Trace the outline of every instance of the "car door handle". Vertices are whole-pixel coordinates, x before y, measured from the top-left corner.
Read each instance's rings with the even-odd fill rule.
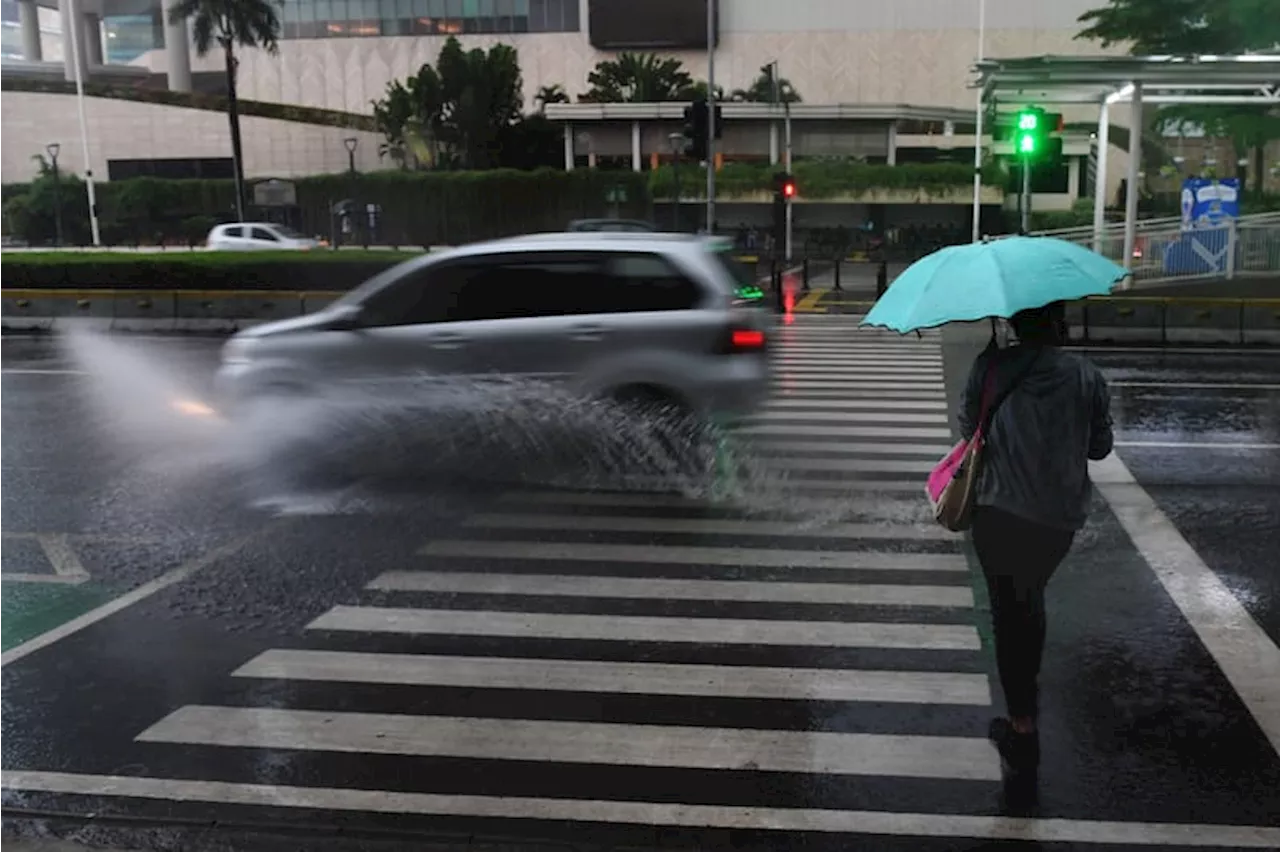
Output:
[[[585,341],[594,341],[602,339],[605,335],[606,331],[604,327],[600,325],[589,324],[591,325],[579,325],[571,327],[570,332],[571,339]]]
[[[440,349],[455,349],[460,348],[467,343],[467,339],[459,334],[432,337],[428,344],[433,348]]]

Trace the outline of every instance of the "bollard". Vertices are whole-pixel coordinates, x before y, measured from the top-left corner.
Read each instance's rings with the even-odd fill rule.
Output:
[[[887,262],[881,261],[878,266],[876,276],[876,290],[877,300],[885,294],[888,285],[887,278]]]
[[[802,261],[802,290],[807,293],[810,288],[810,259],[806,256]]]
[[[842,257],[838,256],[834,259],[833,278],[833,288],[836,292],[841,290],[841,283],[840,278],[842,263]]]
[[[782,271],[776,260],[772,262],[770,275],[771,283],[775,296],[776,310],[780,313],[785,313],[785,295],[783,289],[783,276]]]

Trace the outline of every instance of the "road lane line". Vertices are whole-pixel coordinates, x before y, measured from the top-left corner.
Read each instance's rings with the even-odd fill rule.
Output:
[[[498,637],[693,644],[937,650],[981,650],[977,631],[973,625],[815,621],[790,621],[761,619],[697,618],[650,616],[530,613],[498,611],[446,610],[338,605],[311,622],[306,629],[382,634]]]
[[[113,775],[98,775],[6,769],[0,784],[6,790],[89,796],[106,796],[173,802],[288,808],[308,811],[502,819],[524,819],[627,826],[666,826],[704,830],[710,828],[902,837],[935,837],[1037,843],[1110,844],[1161,847],[1212,847],[1274,850],[1280,847],[1280,828],[1242,825],[1210,825],[1027,818],[1000,816],[690,804],[683,803],[418,793],[331,787],[276,785]]]
[[[512,504],[597,506],[610,507],[668,508],[694,511],[719,510],[739,516],[756,517],[766,514],[770,517],[792,517],[803,520],[809,517],[810,509],[802,504],[796,506],[789,500],[786,507],[775,508],[770,507],[764,512],[730,498],[720,500],[701,497],[688,497],[679,495],[631,492],[583,491],[548,492],[544,491],[512,491],[498,497],[498,502]],[[883,512],[888,506],[899,505],[902,511],[913,509],[922,521],[932,519],[925,504],[920,500],[896,498],[887,495],[873,498],[850,498],[845,504],[848,514]]]
[[[937,524],[903,525],[898,524],[814,523],[750,519],[647,517],[608,515],[570,515],[482,513],[469,516],[461,525],[469,528],[536,530],[659,533],[747,536],[835,538],[848,539],[932,540],[957,541],[955,536]],[[935,463],[925,462],[931,470]]]
[[[1200,639],[1255,720],[1276,753],[1280,756],[1280,648],[1270,639],[1214,571],[1210,569],[1118,457],[1114,453],[1104,460],[1090,465],[1094,483],[1165,590]]]
[[[481,718],[186,705],[139,734],[136,741],[365,754],[375,754],[723,770],[740,769],[747,765],[758,771],[995,781],[1000,777],[996,755],[985,738],[867,734],[562,721]]]
[[[946,401],[945,389],[939,388],[922,388],[911,390],[893,390],[823,389],[804,391],[799,391],[786,388],[774,388],[773,399],[788,399],[813,401],[826,400],[864,401],[873,400],[897,400]]]
[[[769,548],[737,547],[667,546],[572,542],[480,541],[461,539],[431,541],[418,551],[419,556],[488,559],[652,563],[687,566],[710,565],[791,568],[823,568],[852,570],[968,572],[969,568],[964,556],[955,554],[913,553],[893,553],[859,550],[784,550]]]
[[[39,583],[59,585],[80,585],[89,579],[88,575],[78,576],[62,576],[55,574],[42,574],[19,572],[5,572],[0,578],[5,582]]]
[[[673,600],[830,604],[962,608],[973,607],[972,590],[966,586],[940,586],[832,583],[801,583],[774,581],[710,580],[565,575],[513,574],[425,571],[389,571],[375,578],[365,588],[381,591],[466,594]]]
[[[767,468],[783,468],[789,471],[824,471],[858,473],[908,473],[929,474],[937,465],[937,460],[908,460],[879,458],[819,457],[796,457],[769,455],[759,459]],[[923,479],[921,482],[909,483],[917,488],[923,488]]]
[[[1208,355],[1266,355],[1275,356],[1280,355],[1280,349],[1263,347],[1249,348],[1189,347],[1155,347],[1089,346],[1072,345],[1064,347],[1065,350],[1085,353],[1094,352],[1132,354],[1183,354],[1199,356]]]
[[[943,389],[944,385],[941,381],[914,379],[908,381],[817,380],[776,379],[770,384],[774,393],[781,393],[791,390],[835,390],[848,392],[859,391],[901,391],[909,389],[917,391],[935,391]]]
[[[272,523],[253,532],[235,539],[211,550],[112,600],[4,652],[0,657],[0,668],[71,635],[194,575],[198,572],[236,553],[268,531],[277,528]]]
[[[271,649],[254,658],[233,673],[234,677],[335,682],[631,694],[818,701],[873,702],[976,706],[988,706],[992,702],[987,674],[736,666],[661,663],[394,654],[311,650]]]

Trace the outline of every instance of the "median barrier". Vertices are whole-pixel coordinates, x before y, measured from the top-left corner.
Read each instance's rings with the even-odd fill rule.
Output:
[[[1249,344],[1263,344],[1280,345],[1280,300],[1270,300],[1270,303],[1248,303],[1244,306],[1242,320],[1242,342]]]
[[[1165,306],[1165,339],[1171,343],[1242,343],[1242,314],[1244,307],[1244,300],[1210,300],[1181,299],[1168,301]]]
[[[1068,322],[1073,331],[1073,337],[1087,342],[1146,342],[1160,338],[1164,316],[1164,307],[1160,299],[1091,299],[1076,303],[1068,313]]]

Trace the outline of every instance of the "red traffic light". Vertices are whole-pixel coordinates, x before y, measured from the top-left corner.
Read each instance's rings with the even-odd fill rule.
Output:
[[[794,197],[795,193],[795,185],[794,181],[788,180],[782,184],[782,192],[785,197],[790,198]]]

